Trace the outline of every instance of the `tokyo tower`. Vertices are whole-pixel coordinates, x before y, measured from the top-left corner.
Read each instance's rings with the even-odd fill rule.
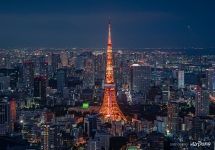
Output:
[[[117,105],[116,95],[116,91],[114,79],[113,61],[112,54],[112,50],[111,31],[111,25],[109,21],[108,32],[108,42],[106,54],[106,71],[105,78],[104,93],[103,102],[101,107],[99,111],[99,113],[104,120],[107,121],[119,121],[123,120],[126,121],[126,117],[124,115],[121,111],[118,104]]]

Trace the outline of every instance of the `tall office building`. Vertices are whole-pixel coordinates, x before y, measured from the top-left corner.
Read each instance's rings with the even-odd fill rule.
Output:
[[[184,71],[183,70],[179,70],[178,73],[178,86],[179,90],[180,88],[184,88]]]
[[[65,88],[66,76],[66,71],[63,69],[58,69],[57,72],[57,91],[62,94],[63,94],[64,86]]]
[[[151,150],[160,150],[164,149],[164,142],[165,138],[163,134],[155,132],[153,132],[149,134],[147,138],[148,148]]]
[[[204,123],[204,119],[201,119],[201,117],[193,117],[192,124],[191,132],[193,140],[197,140],[196,141],[200,139],[201,139],[204,134],[205,127]]]
[[[82,70],[84,68],[84,64],[85,56],[84,54],[79,54],[81,55],[77,55],[75,63],[75,68],[79,69],[77,70]]]
[[[47,85],[46,80],[47,80],[46,77],[42,76],[38,76],[34,78],[34,97],[39,98],[43,101],[45,102],[46,98],[46,83]]]
[[[88,137],[94,138],[96,132],[97,126],[97,117],[95,116],[89,116],[85,118],[84,119],[84,129],[85,135],[86,133]]]
[[[36,55],[33,59],[33,61],[35,65],[35,75],[39,75],[44,76],[48,75],[48,62],[46,61],[46,57],[43,55]]]
[[[120,80],[122,81],[120,81],[122,85],[123,90],[124,89],[128,89],[129,85],[130,75],[130,66],[129,68],[130,64],[129,66],[129,61],[125,60],[123,60],[120,65],[121,76]],[[123,54],[122,57],[124,56]]]
[[[122,81],[121,83],[122,79],[122,75],[121,62],[121,52],[114,52],[113,54],[114,64],[115,72],[114,72],[116,87],[117,89],[121,89],[122,85]]]
[[[41,118],[42,118],[41,122],[43,123],[41,127],[42,132],[41,133],[41,150],[56,150],[60,149],[61,143],[59,140],[59,136],[60,138],[61,134],[59,134],[59,126],[53,125],[53,121],[55,116],[54,117],[54,113],[49,111],[45,109],[43,113]]]
[[[69,63],[68,59],[68,55],[66,51],[62,51],[60,54],[61,64],[62,67],[67,67],[68,65],[68,61]]]
[[[46,124],[45,123],[42,127],[41,138],[41,150],[55,150],[54,141],[54,134],[53,132],[54,130],[50,128],[50,125]]]
[[[60,54],[56,53],[52,53],[51,64],[53,73],[57,73],[56,72],[59,67],[60,62],[61,64]]]
[[[103,80],[105,75],[105,67],[104,69],[105,63],[105,54],[100,52],[95,53],[97,52],[95,52],[94,57],[94,68],[95,72],[94,70],[95,78],[97,80]]]
[[[198,116],[207,116],[209,113],[209,94],[208,90],[203,87],[197,86],[195,92],[196,92],[195,99],[195,115]]]
[[[148,91],[150,87],[151,79],[151,68],[150,66],[146,66],[137,64],[133,64],[131,67],[131,81],[130,85],[132,92],[137,93],[139,92],[144,93],[146,94]]]
[[[162,89],[161,87],[162,91],[162,103],[168,103],[170,99],[170,86],[168,85],[170,85],[169,81],[165,81],[162,85]]]
[[[34,76],[34,67],[35,67],[33,62],[31,61],[25,61],[24,64],[23,73],[24,87],[29,88],[33,88]]]
[[[171,133],[176,133],[177,131],[177,129],[178,131],[180,127],[178,114],[179,112],[179,105],[178,103],[173,101],[174,102],[169,102],[167,106],[167,116],[168,114],[167,119],[167,134],[169,133],[173,134]]]
[[[7,90],[10,86],[10,76],[0,76],[0,90]]]
[[[215,96],[214,93],[215,95],[214,91],[215,93],[215,69],[214,68],[210,68],[206,70],[207,85],[207,89],[209,90],[210,94],[213,94],[211,95]]]
[[[110,134],[105,132],[101,130],[97,131],[95,136],[94,139],[90,139],[88,142],[87,146],[87,150],[109,150],[110,140],[111,135]]]
[[[39,65],[40,63],[39,68],[39,74],[42,76],[48,76],[48,61],[46,61],[45,56],[41,56],[39,59]]]
[[[10,114],[9,106],[9,102],[7,100],[3,100],[1,101],[0,102],[0,135],[4,135],[8,133],[9,131],[9,126],[10,118],[9,114]]]
[[[14,131],[14,124],[16,121],[16,102],[14,98],[12,98],[9,103],[10,107],[10,119],[11,131]]]
[[[16,122],[16,102],[14,98],[12,98],[9,103],[10,105],[10,119],[12,122]]]
[[[111,135],[107,133],[100,131],[102,132],[97,132],[95,136],[96,139],[99,139],[100,143],[101,149],[105,150],[109,150],[110,140]]]
[[[84,68],[83,83],[83,87],[86,88],[93,88],[95,83],[94,78],[94,64],[92,59],[86,59],[84,64]]]
[[[41,139],[41,150],[50,150],[51,149],[50,146],[49,140],[50,136],[49,133],[50,135],[49,130],[49,125],[46,125],[46,124],[42,126]]]

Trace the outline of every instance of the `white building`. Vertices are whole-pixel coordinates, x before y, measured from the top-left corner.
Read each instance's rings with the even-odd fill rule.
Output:
[[[178,73],[178,86],[179,90],[180,88],[184,88],[184,71],[183,70],[179,70]]]

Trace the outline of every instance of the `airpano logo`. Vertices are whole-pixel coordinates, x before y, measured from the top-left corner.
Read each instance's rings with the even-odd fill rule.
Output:
[[[211,142],[205,142],[200,141],[196,142],[191,142],[190,145],[192,147],[210,147],[211,146]]]

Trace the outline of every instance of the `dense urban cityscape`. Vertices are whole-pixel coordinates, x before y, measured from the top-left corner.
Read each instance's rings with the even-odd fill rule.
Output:
[[[0,141],[0,150],[215,150],[215,41],[213,37],[215,33],[214,8],[214,2],[203,3],[198,1],[157,1],[132,1],[128,0],[120,1],[101,1],[93,0],[79,1],[33,1],[20,1],[0,1]]]
[[[186,149],[203,147],[207,149],[213,149],[215,134],[215,55],[193,55],[182,51],[155,49],[133,50],[112,50],[111,31],[111,24],[109,24],[108,40],[107,49],[94,50],[90,49],[17,49],[1,49],[0,76],[0,88],[1,100],[0,105],[1,109],[0,120],[1,147],[8,148],[53,150],[68,149],[107,150],[128,149]],[[190,49],[195,52],[203,49]]]

